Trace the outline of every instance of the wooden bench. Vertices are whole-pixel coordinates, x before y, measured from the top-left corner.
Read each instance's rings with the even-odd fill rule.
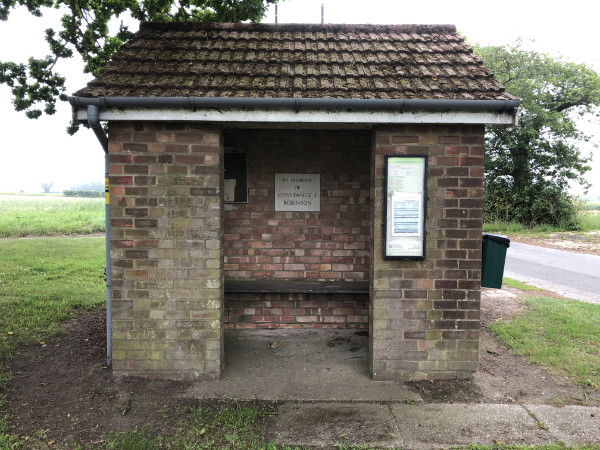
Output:
[[[297,280],[275,280],[271,279],[251,280],[226,280],[224,288],[226,293],[326,293],[365,293],[369,294],[369,281],[319,281]]]

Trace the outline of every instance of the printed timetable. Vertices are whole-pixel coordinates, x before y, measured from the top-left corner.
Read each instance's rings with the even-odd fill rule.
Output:
[[[425,259],[425,244],[426,178],[427,156],[405,156],[387,155],[386,160],[386,193],[384,229],[385,240],[384,257],[390,259]]]

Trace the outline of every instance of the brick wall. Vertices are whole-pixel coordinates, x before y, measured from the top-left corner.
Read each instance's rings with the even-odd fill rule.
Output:
[[[358,328],[362,329],[368,327],[368,313],[369,303],[368,294],[321,294],[285,294],[279,293],[243,294],[225,293],[225,327],[241,329],[266,328]]]
[[[375,380],[406,380],[410,379],[470,377],[477,367],[479,330],[481,245],[484,144],[484,126],[407,125],[379,128],[373,133],[372,195],[374,199],[372,233],[372,273],[370,313],[371,372]],[[426,259],[421,261],[383,260],[382,234],[383,207],[384,159],[385,154],[429,154]]]
[[[111,123],[109,129],[111,248],[113,279],[113,368],[115,373],[180,378],[219,378],[223,359],[223,323],[226,316],[228,327],[362,327],[369,321],[372,373],[375,380],[469,377],[476,368],[478,352],[484,126],[432,126],[426,125],[381,127],[373,131],[350,131],[228,130],[224,136],[218,127],[203,125],[139,124]],[[384,160],[386,154],[428,154],[427,259],[420,261],[383,260],[382,219]],[[233,278],[262,278],[328,280],[370,279],[371,292],[366,315],[366,295],[228,294],[224,311],[223,275]],[[321,173],[321,212],[274,212],[274,173]],[[223,144],[248,152],[249,203],[221,205]]]
[[[225,204],[225,265],[226,277],[239,279],[254,278],[303,279],[320,280],[347,280],[367,279],[370,268],[369,253],[370,214],[369,197],[370,132],[361,131],[271,130],[233,130],[225,132],[225,144],[247,152],[248,166],[249,204]],[[274,179],[275,173],[316,173],[321,175],[321,212],[274,212]]]
[[[111,122],[109,128],[110,216],[111,231],[112,285],[113,368],[114,374],[206,379],[219,378],[223,359],[223,260],[222,247],[223,225],[221,193],[222,189],[222,135],[219,128],[205,125],[129,123]]]
[[[225,145],[247,152],[248,168],[249,200],[248,204],[225,204],[225,277],[240,279],[257,278],[326,280],[367,280],[370,269],[370,208],[369,197],[370,131],[276,130],[230,130],[225,132]],[[258,296],[227,293],[225,297],[226,326],[233,328],[365,327],[368,320],[367,295],[331,294],[262,294]],[[274,179],[276,173],[316,173],[321,175],[321,212],[274,212]]]

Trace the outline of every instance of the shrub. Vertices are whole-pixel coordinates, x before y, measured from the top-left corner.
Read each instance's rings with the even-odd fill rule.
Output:
[[[66,197],[78,197],[95,198],[99,198],[104,196],[104,192],[100,191],[82,190],[64,190],[63,193]]]
[[[507,180],[495,180],[490,183],[486,183],[484,194],[484,221],[489,222],[500,221],[517,222],[527,226],[550,225],[559,227],[568,230],[577,230],[579,226],[577,219],[577,206],[574,198],[553,184],[534,184],[517,191]]]

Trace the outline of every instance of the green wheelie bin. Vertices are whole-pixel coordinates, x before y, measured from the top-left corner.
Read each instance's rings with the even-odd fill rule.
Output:
[[[507,249],[510,245],[510,239],[502,235],[483,233],[482,238],[482,259],[481,282],[481,287],[501,288],[502,284],[505,261]]]

